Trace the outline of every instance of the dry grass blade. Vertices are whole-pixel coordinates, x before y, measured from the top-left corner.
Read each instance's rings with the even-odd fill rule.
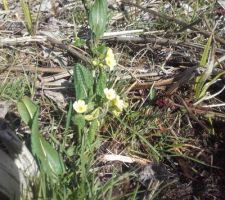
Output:
[[[14,46],[23,45],[21,46],[26,45],[30,45],[30,43],[39,42],[39,43],[43,43],[47,41],[47,37],[45,36],[40,36],[36,35],[38,36],[28,36],[13,38],[0,38],[0,46],[4,47],[5,46]]]
[[[27,2],[25,1],[27,0],[20,0],[20,2],[23,12],[24,15],[27,28],[30,34],[33,34],[33,24],[31,15],[30,10],[30,9]]]
[[[209,135],[211,132],[206,125],[203,124],[195,115],[191,110],[191,108],[190,110],[186,103],[179,95],[175,95],[178,100],[183,104],[186,110],[187,110],[191,117],[192,118],[199,123],[199,124]]]

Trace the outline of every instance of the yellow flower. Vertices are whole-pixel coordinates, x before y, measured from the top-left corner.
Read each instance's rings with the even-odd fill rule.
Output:
[[[111,89],[105,88],[104,90],[104,94],[105,94],[107,99],[111,101],[116,98],[116,93],[114,89],[110,88]]]
[[[98,59],[96,58],[95,57],[92,61],[92,65],[94,66],[98,66],[100,63]]]
[[[95,60],[93,60],[92,63],[95,67],[96,66],[98,65],[98,62]]]
[[[117,95],[115,99],[113,100],[113,104],[117,109],[119,112],[123,112],[122,111],[124,107],[124,102],[121,98],[120,100],[120,97]]]
[[[87,111],[87,104],[86,106],[85,101],[81,100],[77,100],[79,101],[75,101],[73,105],[74,110],[78,113],[83,113]]]
[[[106,65],[111,69],[109,70],[113,70],[116,64],[116,62],[115,57],[111,48],[108,48],[106,55],[105,60]]]

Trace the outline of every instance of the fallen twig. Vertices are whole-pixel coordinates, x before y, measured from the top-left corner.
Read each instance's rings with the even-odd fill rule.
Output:
[[[74,56],[79,58],[85,62],[89,64],[91,64],[91,60],[90,57],[87,56],[82,53],[81,53],[74,48],[73,49],[72,45],[67,45],[63,43],[59,40],[56,39],[52,37],[53,36],[48,33],[49,32],[40,31],[40,35],[41,34],[47,37],[47,40],[54,45],[62,49],[64,49],[68,51],[68,52]]]
[[[138,90],[143,89],[150,89],[150,88],[154,83],[154,87],[158,87],[170,85],[172,83],[173,83],[174,78],[170,78],[168,79],[156,81],[147,82],[143,83],[138,83],[134,84],[132,88],[130,88],[130,91]]]
[[[1,47],[5,46],[16,45],[23,45],[29,43],[37,42],[42,43],[47,41],[47,37],[46,36],[42,36],[36,35],[38,36],[28,36],[16,38],[0,38],[0,45]]]
[[[149,43],[161,45],[165,45],[178,46],[182,46],[191,48],[195,48],[203,50],[204,48],[204,46],[200,44],[188,42],[180,42],[180,41],[163,38],[155,38],[157,37],[152,38],[148,37],[130,36],[115,36],[117,37],[109,38],[104,38],[104,40],[113,41],[125,42],[142,43]],[[214,50],[218,53],[223,54],[225,53],[225,50],[224,49],[217,48]]]
[[[0,46],[10,46],[23,45],[27,45],[27,44],[36,42],[39,43],[43,43],[48,41],[53,45],[57,46],[59,48],[66,50],[72,55],[82,60],[86,63],[90,64],[91,62],[91,61],[90,57],[89,57],[82,52],[82,53],[77,50],[71,45],[67,45],[62,43],[61,41],[54,38],[49,34],[47,32],[41,31],[40,32],[41,35],[31,36],[15,38],[1,38],[0,41]]]

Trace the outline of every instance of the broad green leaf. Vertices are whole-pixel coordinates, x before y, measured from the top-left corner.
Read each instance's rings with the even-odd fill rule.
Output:
[[[94,4],[93,5],[90,10],[89,15],[89,20],[88,18],[89,24],[92,30],[95,35],[97,40],[102,36],[105,30],[107,21],[107,0],[95,0]]]
[[[78,114],[74,116],[73,120],[74,124],[78,126],[79,130],[83,129],[85,126],[85,119],[83,115]]]
[[[100,71],[99,77],[97,81],[96,88],[96,94],[102,97],[104,97],[104,90],[106,87],[107,80],[107,76],[105,71],[106,70],[102,69]]]
[[[151,102],[155,100],[156,96],[156,91],[154,87],[153,86],[155,85],[152,85],[149,92],[148,97],[148,98]]]
[[[46,174],[50,176],[55,179],[57,179],[58,175],[61,175],[64,171],[65,170],[63,162],[61,157],[58,153],[44,138],[40,133],[39,130],[38,116],[39,112],[37,111],[34,116],[32,124],[31,144],[32,152],[40,162],[40,166],[42,167]]]
[[[206,81],[209,77],[211,75],[212,69],[214,65],[213,61],[211,61],[207,67],[204,73],[203,73],[199,76],[196,77],[195,82],[195,96],[196,98],[200,98],[200,94],[204,85]],[[203,52],[200,64],[201,65],[199,66],[206,67],[207,61],[209,58],[209,54],[212,41],[212,35],[211,35],[206,44]],[[214,56],[213,54],[211,57],[212,60],[212,56]]]
[[[93,94],[93,89],[94,81],[91,72],[86,68],[84,66],[80,64],[76,64],[74,68],[74,86],[76,95],[76,99],[78,100],[85,99],[92,96]]]
[[[28,30],[29,33],[31,34],[33,30],[33,26],[32,17],[30,11],[30,9],[27,2],[25,1],[27,0],[20,0],[20,2],[22,9],[25,19],[26,26]]]
[[[88,104],[88,112],[89,112],[95,108],[96,104],[92,101],[94,99],[90,98]]]
[[[36,113],[38,106],[33,103],[29,97],[26,96],[22,98],[17,104],[18,111],[23,121],[31,128],[32,119],[33,119],[35,113]]]
[[[89,128],[88,136],[88,140],[90,144],[94,142],[96,135],[97,129],[98,131],[99,123],[97,119],[93,121],[92,121]]]
[[[211,35],[208,40],[203,52],[200,64],[200,66],[204,67],[206,65],[209,54],[210,49],[212,41],[212,35]]]

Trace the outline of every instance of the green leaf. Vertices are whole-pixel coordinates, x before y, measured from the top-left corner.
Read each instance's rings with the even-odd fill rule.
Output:
[[[149,92],[148,97],[147,95],[148,98],[151,102],[155,100],[156,96],[156,90],[153,86],[155,85],[152,85]]]
[[[142,142],[146,144],[149,149],[152,153],[152,154],[155,158],[158,162],[161,156],[157,149],[152,145],[148,142],[150,141],[147,141],[145,137],[144,137],[140,134],[136,135],[139,137]]]
[[[199,96],[199,98],[203,97],[206,93],[209,87],[215,83],[219,78],[221,76],[225,74],[225,71],[222,72],[217,75],[210,81],[204,85]]]
[[[79,130],[83,129],[85,126],[85,119],[83,115],[77,114],[76,114],[73,119],[74,124],[77,125]]]
[[[74,155],[75,150],[75,146],[71,146],[67,149],[66,153],[68,157],[70,157]]]
[[[44,138],[40,133],[39,130],[38,116],[39,112],[37,111],[34,116],[32,124],[31,144],[32,152],[40,162],[40,165],[44,172],[55,180],[57,180],[58,176],[62,174],[65,170],[63,162],[61,157],[58,153]]]
[[[76,37],[74,42],[74,46],[79,47],[84,47],[86,43],[87,42],[83,39]]]
[[[78,100],[85,99],[92,96],[93,94],[93,89],[94,81],[91,72],[86,68],[84,66],[80,64],[76,64],[74,68],[74,86],[76,95],[76,99]]]
[[[92,53],[97,57],[101,59],[104,59],[105,57],[106,51],[107,53],[108,47],[104,44],[99,44],[96,46],[93,45],[91,48]]]
[[[88,18],[89,24],[92,30],[96,37],[96,39],[100,39],[100,38],[103,34],[105,30],[107,21],[107,0],[95,0],[94,4],[93,5],[90,10],[89,15],[89,20]]]
[[[29,125],[30,129],[32,125],[32,120],[38,108],[37,105],[34,104],[29,97],[26,96],[22,98],[17,104],[18,111],[22,119],[25,123],[25,124]]]
[[[106,72],[102,69],[100,69],[99,79],[98,79],[96,87],[96,94],[102,97],[104,97],[104,89],[106,88],[107,78]]]
[[[209,54],[210,49],[212,41],[212,35],[211,35],[208,40],[203,52],[200,64],[200,66],[204,67],[206,65]]]
[[[195,82],[195,87],[194,85],[195,91],[195,96],[198,100],[200,97],[200,95],[202,91],[202,87],[203,88],[206,81],[209,77],[211,74],[213,67],[214,64],[213,61],[212,62],[211,61],[205,71],[201,75],[196,77]],[[207,61],[209,58],[209,54],[212,41],[212,35],[211,35],[206,44],[203,52],[200,64],[200,66],[205,67],[206,67]],[[213,54],[211,57],[214,56]]]
[[[31,144],[32,152],[36,157],[40,163],[41,168],[43,168],[44,172],[55,179],[56,179],[58,175],[62,174],[64,171],[64,167],[63,162],[61,157],[58,153],[44,138],[39,132],[38,113],[39,115],[38,106],[33,103],[30,98],[25,96],[25,97],[20,100],[17,104],[18,110],[20,114],[23,121],[30,126],[31,130]]]
[[[65,132],[67,132],[70,126],[71,119],[73,110],[73,104],[71,100],[69,104],[69,109],[67,113],[66,122]]]
[[[88,140],[90,144],[94,142],[97,130],[98,130],[98,125],[99,123],[97,119],[93,121],[92,121],[89,128],[88,136]]]

